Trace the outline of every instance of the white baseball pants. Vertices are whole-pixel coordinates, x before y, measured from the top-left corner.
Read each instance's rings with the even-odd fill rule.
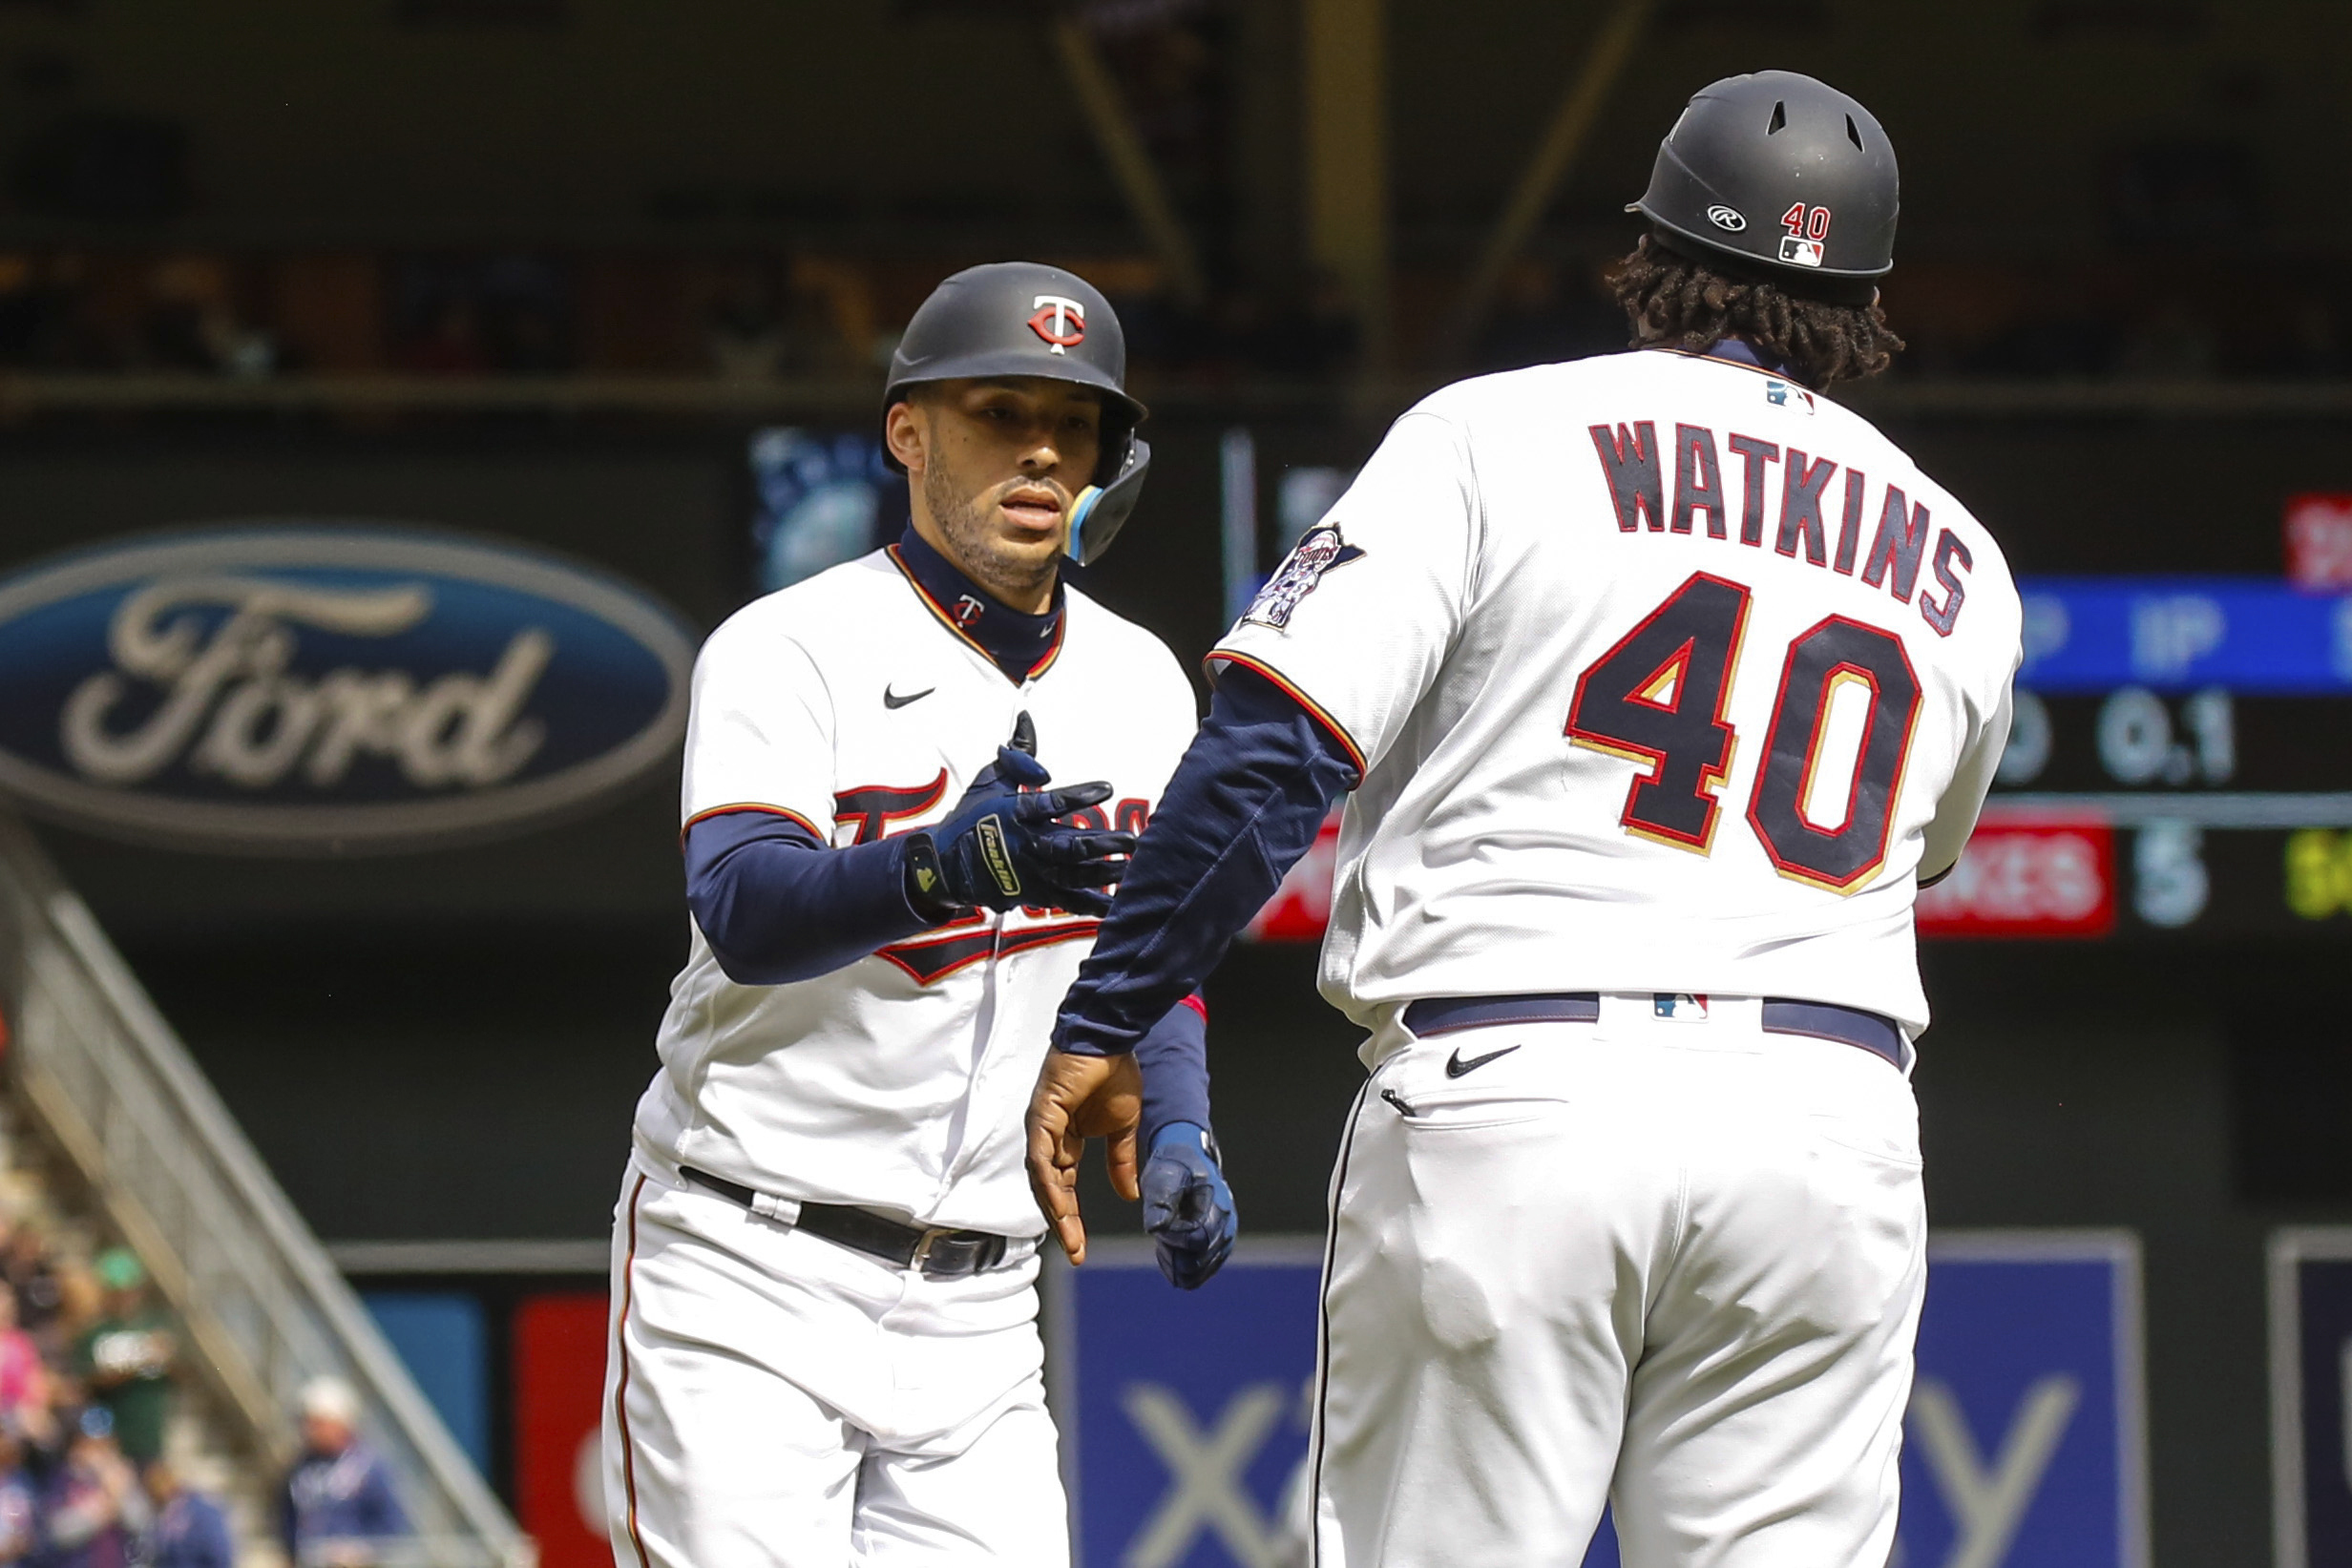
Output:
[[[1313,1475],[1317,1568],[1576,1568],[1609,1500],[1627,1568],[1885,1568],[1895,1537],[1900,1441],[1924,1274],[1925,1227],[1915,1107],[1906,1077],[1882,1058],[1848,1044],[1763,1033],[1757,1001],[1713,998],[1703,1020],[1662,1018],[1645,996],[1604,996],[1598,1022],[1489,1026],[1419,1040],[1395,1024],[1367,1049],[1377,1067],[1353,1113],[1334,1177]]]
[[[631,1160],[617,1211],[613,1257],[613,1334],[607,1367],[603,1442],[609,1525],[618,1568],[900,1568],[972,1563],[1066,1568],[1069,1549],[1055,1428],[1044,1405],[1034,1251],[1023,1261],[963,1279],[931,1279],[789,1227]]]

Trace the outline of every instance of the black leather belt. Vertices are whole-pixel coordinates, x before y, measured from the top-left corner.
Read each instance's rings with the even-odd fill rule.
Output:
[[[993,1233],[904,1224],[858,1206],[802,1202],[793,1227],[905,1268],[914,1268],[931,1278],[956,1278],[986,1271],[1003,1262],[1012,1244],[1010,1238]],[[681,1167],[681,1174],[692,1182],[754,1212],[765,1212],[762,1195],[754,1189],[692,1167]]]
[[[1428,1037],[1479,1027],[1546,1022],[1596,1022],[1601,1010],[1598,993],[1564,993],[1516,995],[1421,998],[1407,1005],[1401,1019],[1416,1036]],[[1783,998],[1765,998],[1762,1003],[1762,1028],[1768,1033],[1811,1036],[1840,1042],[1873,1053],[1900,1069],[1908,1053],[1900,1028],[1889,1018],[1858,1009]]]

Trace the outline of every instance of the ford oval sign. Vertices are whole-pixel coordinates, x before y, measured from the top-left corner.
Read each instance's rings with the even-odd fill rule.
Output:
[[[53,559],[0,582],[0,785],[32,809],[111,834],[198,848],[288,854],[387,851],[497,835],[609,795],[638,781],[672,752],[683,729],[693,642],[678,617],[640,590],[537,552],[426,532],[360,525],[248,525],[142,539]]]

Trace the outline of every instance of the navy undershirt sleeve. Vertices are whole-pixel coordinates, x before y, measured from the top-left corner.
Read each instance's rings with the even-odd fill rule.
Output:
[[[737,984],[769,986],[814,978],[930,927],[909,903],[905,889],[906,838],[900,836],[845,848],[829,847],[795,820],[766,811],[735,811],[696,821],[687,828],[684,843],[689,908],[723,972]]]
[[[1057,1049],[1094,1056],[1128,1052],[1214,969],[1232,940],[1277,889],[1284,874],[1312,845],[1333,803],[1360,781],[1339,742],[1299,703],[1274,684],[1242,666],[1227,666],[1208,718],[1163,795],[1092,951],[1063,1003],[1052,1041]]]
[[[1183,998],[1138,1040],[1133,1050],[1143,1078],[1142,1146],[1147,1155],[1162,1129],[1176,1122],[1189,1122],[1206,1129],[1211,1127],[1209,1086],[1206,1043],[1206,1010],[1196,994]]]

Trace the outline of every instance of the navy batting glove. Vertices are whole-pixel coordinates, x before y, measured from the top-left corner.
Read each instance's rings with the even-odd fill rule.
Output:
[[[926,834],[934,849],[943,898],[956,905],[1006,910],[1024,905],[1055,908],[1081,914],[1106,915],[1111,906],[1107,889],[1119,881],[1138,841],[1132,833],[1077,827],[1055,820],[1110,799],[1114,786],[1102,780],[1053,790],[1040,788],[1051,776],[1034,755],[1034,730],[1027,713],[1020,715],[1011,742],[998,749],[997,761],[976,777],[949,820]]]
[[[1048,782],[1051,774],[1036,757],[1036,734],[1031,715],[1025,710],[1018,715],[1013,735],[1006,744],[998,748],[997,759],[976,775],[957,804],[957,812],[979,800],[1011,789],[1038,789]]]
[[[1222,1172],[1208,1131],[1193,1122],[1172,1122],[1155,1136],[1142,1178],[1144,1227],[1155,1238],[1158,1265],[1170,1283],[1183,1289],[1196,1289],[1217,1273],[1230,1252],[1239,1227],[1233,1195]]]

